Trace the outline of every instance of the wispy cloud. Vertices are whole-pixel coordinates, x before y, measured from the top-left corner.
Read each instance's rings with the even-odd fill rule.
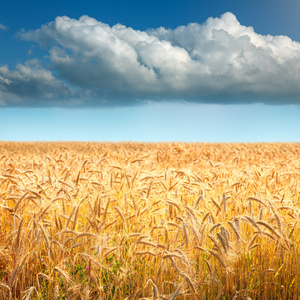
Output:
[[[118,24],[112,27],[87,16],[83,16],[78,20],[67,17],[57,17],[54,22],[44,25],[40,29],[21,33],[20,37],[24,40],[36,42],[49,53],[51,71],[43,68],[35,66],[42,75],[34,79],[32,68],[29,64],[18,65],[17,70],[10,70],[6,67],[0,68],[0,98],[6,101],[7,105],[13,105],[12,99],[16,96],[19,102],[34,100],[34,105],[65,105],[71,103],[100,106],[113,105],[131,105],[147,99],[156,101],[177,99],[202,103],[244,103],[263,102],[273,104],[300,104],[300,43],[293,41],[288,36],[264,36],[255,32],[253,28],[241,25],[233,14],[228,12],[217,18],[210,18],[203,24],[193,23],[173,29],[162,28],[140,31]]]
[[[7,30],[8,28],[9,27],[2,25],[4,24],[0,24],[0,31],[3,30]]]

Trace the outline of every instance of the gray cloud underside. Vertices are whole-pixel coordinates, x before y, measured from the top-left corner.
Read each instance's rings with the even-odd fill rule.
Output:
[[[59,106],[70,105],[97,106],[130,105],[141,102],[146,99],[155,101],[168,100],[182,100],[203,103],[244,103],[263,102],[271,104],[300,104],[300,43],[293,41],[288,36],[265,36],[255,33],[253,28],[241,25],[232,13],[225,13],[219,18],[210,18],[203,24],[193,23],[186,26],[181,26],[173,30],[162,28],[140,31],[118,24],[112,27],[84,15],[78,20],[65,17],[57,17],[54,22],[44,25],[40,29],[21,33],[20,37],[24,40],[38,43],[40,47],[48,51],[48,58],[47,62],[51,69],[42,68],[42,62],[35,60],[17,66],[15,70],[10,70],[5,66],[0,67],[0,105],[52,105]]]

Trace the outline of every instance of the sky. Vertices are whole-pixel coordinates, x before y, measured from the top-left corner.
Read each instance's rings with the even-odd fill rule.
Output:
[[[246,0],[242,1],[224,0],[123,1],[117,0],[53,1],[13,1],[1,0],[0,8],[0,140],[11,141],[124,141],[162,142],[166,141],[203,142],[300,142],[300,2],[296,0]]]

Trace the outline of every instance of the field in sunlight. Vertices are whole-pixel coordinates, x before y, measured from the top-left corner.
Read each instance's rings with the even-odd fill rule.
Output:
[[[209,144],[159,143],[12,143],[0,142],[0,299],[7,299],[246,299],[298,299],[300,283],[300,225],[298,221],[300,209],[300,144]]]

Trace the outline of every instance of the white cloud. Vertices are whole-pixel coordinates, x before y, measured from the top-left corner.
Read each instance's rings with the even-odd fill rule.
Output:
[[[40,66],[39,62],[36,60],[32,60],[25,63],[16,65],[16,70],[12,71],[6,66],[0,67],[0,98],[4,102],[11,105],[50,105],[57,100],[64,101],[68,101],[68,98],[73,96],[71,90],[61,81],[54,77],[52,73]]]
[[[4,30],[4,31],[8,29],[8,27],[3,25],[4,24],[0,24],[0,30]]]
[[[54,22],[44,25],[38,30],[25,32],[20,34],[23,39],[39,43],[41,47],[48,49],[52,68],[66,82],[77,89],[89,99],[91,105],[122,105],[138,102],[142,99],[156,100],[161,99],[181,99],[197,102],[213,102],[218,103],[263,101],[269,103],[300,103],[300,44],[285,36],[265,36],[255,33],[254,28],[241,25],[232,13],[225,13],[219,18],[210,18],[203,24],[193,23],[173,29],[159,28],[146,31],[135,30],[119,24],[112,27],[87,16],[83,16],[78,20],[67,17],[57,17]],[[59,94],[64,94],[63,84],[49,71],[43,69],[39,80],[48,86],[58,85]],[[0,75],[7,80],[20,82],[19,76],[23,78],[32,68],[18,65],[18,69],[5,78],[5,67],[0,68]],[[59,97],[59,95],[51,95],[52,87],[47,97],[46,91],[42,92],[44,98]],[[31,83],[35,80],[32,73]],[[32,85],[30,91],[34,90]]]

